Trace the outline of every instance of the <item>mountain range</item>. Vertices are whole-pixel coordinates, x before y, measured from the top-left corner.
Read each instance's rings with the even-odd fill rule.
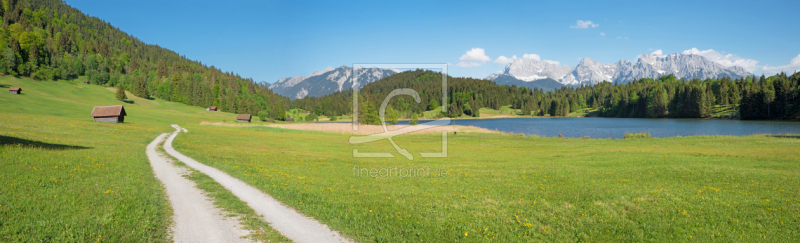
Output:
[[[506,65],[502,72],[490,75],[486,78],[502,85],[515,85],[519,87],[538,88],[548,92],[564,86],[592,85],[605,81],[611,82],[626,83],[635,79],[648,78],[656,78],[666,75],[673,74],[676,78],[695,79],[701,79],[729,77],[737,78],[753,74],[738,66],[726,67],[699,55],[678,53],[667,55],[654,54],[640,55],[636,63],[624,59],[614,63],[602,63],[586,57],[576,66],[561,65],[556,61],[520,58],[511,63]],[[307,96],[313,96],[318,97],[340,91],[348,90],[356,87],[360,88],[367,84],[400,72],[396,69],[365,68],[359,67],[358,82],[354,85],[350,77],[353,73],[353,68],[344,65],[338,68],[329,67],[323,70],[316,71],[307,76],[300,76],[283,78],[269,86],[274,92],[292,99],[300,99]]]
[[[693,54],[683,54],[677,53],[664,56],[653,53],[641,55],[635,64],[627,60],[622,60],[615,63],[602,63],[586,57],[575,67],[566,66],[554,61],[531,59],[518,59],[507,65],[502,72],[490,75],[486,79],[492,80],[500,84],[514,85],[549,90],[565,85],[574,86],[585,84],[590,85],[605,81],[623,83],[629,82],[635,79],[648,78],[657,78],[661,76],[672,74],[677,78],[696,79],[720,78],[725,77],[736,78],[753,75],[743,68],[738,66],[727,67],[709,60],[702,56]]]
[[[309,96],[319,97],[336,92],[351,89],[355,86],[360,88],[367,84],[400,72],[398,69],[382,69],[373,67],[369,68],[357,67],[358,77],[357,83],[354,85],[351,76],[353,73],[353,68],[344,65],[338,68],[329,67],[320,71],[316,71],[305,77],[299,76],[288,78],[283,78],[269,86],[274,92],[288,97],[293,100]]]

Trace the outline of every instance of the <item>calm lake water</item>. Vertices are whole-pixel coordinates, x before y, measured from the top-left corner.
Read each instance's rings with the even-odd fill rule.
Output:
[[[648,132],[655,137],[689,136],[694,135],[734,135],[738,136],[756,134],[800,134],[800,122],[780,121],[754,121],[707,119],[648,119],[626,118],[519,118],[497,119],[454,120],[456,125],[474,126],[494,130],[517,133],[522,133],[528,135],[535,134],[549,137],[561,135],[568,137],[577,137],[588,136],[592,138],[622,138],[628,132]],[[400,121],[400,124],[408,124],[408,121]],[[419,121],[423,123],[427,121]]]

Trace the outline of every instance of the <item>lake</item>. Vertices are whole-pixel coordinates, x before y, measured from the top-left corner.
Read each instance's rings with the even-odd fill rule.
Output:
[[[733,135],[738,136],[756,134],[800,134],[800,122],[784,121],[754,121],[711,119],[652,119],[630,118],[608,118],[591,117],[587,118],[517,118],[493,119],[454,120],[456,125],[473,126],[500,131],[552,137],[560,134],[567,137],[577,137],[588,136],[592,138],[622,138],[627,132],[648,132],[654,137],[688,136],[695,135]],[[400,121],[400,124],[408,124],[408,121]],[[423,123],[427,121],[419,121]]]

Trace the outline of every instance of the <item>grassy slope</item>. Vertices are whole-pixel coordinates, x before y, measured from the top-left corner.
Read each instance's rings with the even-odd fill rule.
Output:
[[[362,145],[350,145],[346,135],[267,128],[189,127],[191,133],[178,137],[174,144],[179,151],[241,179],[307,214],[360,241],[496,241],[675,241],[719,239],[725,241],[790,241],[800,236],[797,226],[800,222],[800,137],[747,136],[743,137],[714,136],[641,139],[567,139],[506,136],[491,134],[460,134],[448,138],[449,158],[407,160],[403,158],[352,158],[352,148],[362,152],[395,150],[385,141]],[[448,177],[385,178],[354,174],[353,168],[414,168],[447,169]],[[411,135],[395,137],[397,144],[411,152],[435,152],[440,146],[437,135]]]
[[[564,140],[463,133],[449,138],[449,158],[440,159],[352,159],[352,148],[362,151],[394,151],[386,141],[357,146],[346,143],[349,136],[265,128],[197,127],[200,121],[234,120],[235,115],[161,101],[134,98],[134,104],[125,104],[129,115],[124,124],[93,123],[89,116],[92,106],[120,104],[106,88],[73,82],[32,81],[1,77],[0,87],[23,86],[25,95],[0,94],[0,184],[0,241],[87,241],[100,239],[116,241],[168,241],[169,207],[145,157],[143,148],[159,133],[173,131],[168,125],[178,123],[191,130],[177,138],[175,146],[186,154],[225,171],[260,188],[284,202],[359,240],[417,241],[486,240],[526,241],[535,239],[556,240],[641,240],[728,239],[783,241],[800,237],[798,230],[800,196],[798,137],[781,138],[761,136],[733,137],[696,137],[624,140]],[[375,178],[353,175],[353,166],[360,168],[426,167],[448,170],[448,177],[402,178]],[[429,135],[397,136],[396,142],[411,152],[434,151],[439,147],[437,137]],[[26,141],[44,142],[26,147]]]
[[[0,199],[0,242],[31,241],[92,241],[96,240],[123,241],[167,241],[169,237],[167,230],[172,214],[161,185],[154,176],[145,154],[145,146],[160,133],[174,131],[168,124],[196,124],[204,120],[212,121],[235,120],[235,114],[206,111],[202,108],[158,100],[132,98],[133,105],[114,100],[114,92],[100,86],[86,85],[78,81],[34,81],[0,76],[0,105]],[[94,123],[90,115],[93,106],[124,104],[128,115],[122,124]],[[4,90],[8,87],[23,87],[23,95],[13,95]]]

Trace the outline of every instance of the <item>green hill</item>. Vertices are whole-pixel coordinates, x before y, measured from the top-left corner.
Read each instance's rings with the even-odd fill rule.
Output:
[[[81,77],[96,85],[115,87],[120,84],[137,97],[153,97],[185,104],[204,107],[215,105],[224,111],[255,114],[264,111],[275,117],[279,107],[289,104],[288,98],[275,94],[268,87],[229,71],[224,71],[195,60],[191,60],[175,52],[159,46],[145,43],[104,21],[96,17],[89,16],[61,1],[39,0],[22,1],[8,0],[0,3],[0,14],[4,22],[0,29],[0,75],[12,75],[39,80],[70,80]]]
[[[114,90],[96,85],[86,85],[78,81],[35,81],[7,76],[0,78],[0,122],[0,223],[0,242],[39,241],[77,241],[82,242],[105,240],[114,242],[139,241],[168,241],[167,231],[172,213],[160,182],[155,178],[144,152],[146,145],[160,133],[173,131],[169,124],[198,123],[202,121],[230,121],[235,119],[235,114],[222,112],[210,112],[198,107],[156,99],[131,98],[132,103],[124,103],[114,99]],[[124,105],[128,115],[122,124],[95,123],[90,116],[93,106]],[[7,87],[22,87],[22,95],[10,94]]]

